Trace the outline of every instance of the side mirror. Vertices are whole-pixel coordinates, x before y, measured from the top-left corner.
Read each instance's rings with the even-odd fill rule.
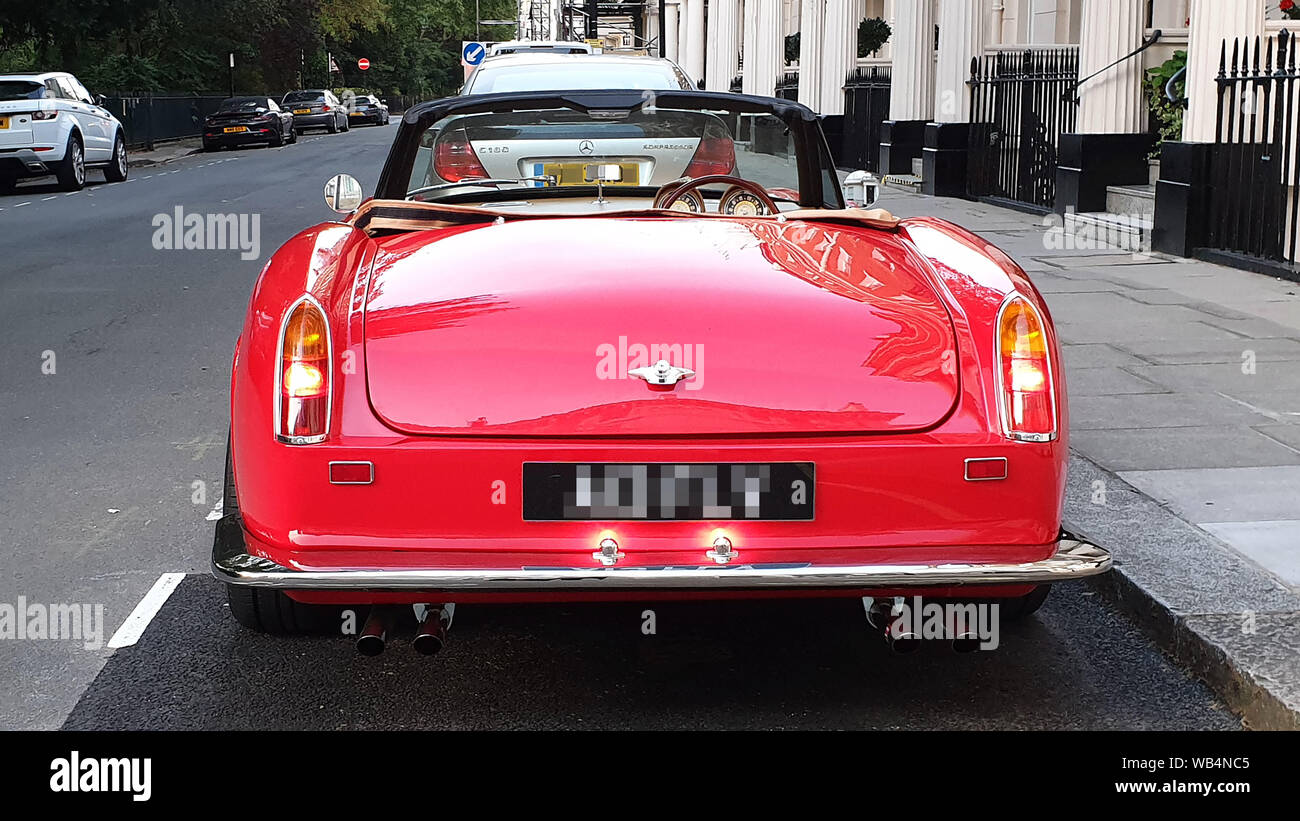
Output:
[[[339,174],[329,179],[324,186],[324,196],[328,207],[339,213],[347,214],[355,210],[364,201],[364,193],[361,184],[352,176],[345,174]]]
[[[880,180],[869,171],[861,170],[850,173],[846,178],[844,184],[844,193],[847,207],[854,208],[863,208],[871,206],[879,199],[880,191]]]
[[[100,94],[93,95],[95,104],[100,107],[104,107],[107,101],[107,99],[104,95]]]

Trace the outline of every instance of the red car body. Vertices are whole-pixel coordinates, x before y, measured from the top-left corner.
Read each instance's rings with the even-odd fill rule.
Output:
[[[357,217],[304,230],[276,252],[256,285],[233,362],[231,463],[239,507],[218,525],[214,573],[229,585],[274,588],[303,603],[338,604],[637,599],[746,596],[913,595],[1022,597],[1042,583],[1103,572],[1110,556],[1060,530],[1067,461],[1068,408],[1061,355],[1045,302],[1020,267],[988,241],[940,219],[878,220],[825,212],[748,218],[659,212],[480,219],[395,233],[366,231]],[[690,520],[538,521],[523,517],[523,468],[534,463],[788,463],[815,465],[815,516],[803,521]],[[328,323],[328,419],[319,441],[295,445],[276,436],[286,319],[305,300],[319,307]],[[1025,304],[1041,320],[1054,431],[1033,442],[1007,434],[999,317],[1013,303]],[[695,377],[664,388],[627,375],[655,361],[655,351],[692,359]],[[616,540],[616,557],[599,555],[606,539]],[[715,554],[718,537],[730,540],[731,555]]]

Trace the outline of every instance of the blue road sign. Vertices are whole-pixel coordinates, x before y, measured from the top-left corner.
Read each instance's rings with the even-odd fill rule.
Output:
[[[462,59],[465,64],[472,67],[477,66],[482,62],[487,53],[487,48],[485,44],[480,42],[464,42],[462,49]]]

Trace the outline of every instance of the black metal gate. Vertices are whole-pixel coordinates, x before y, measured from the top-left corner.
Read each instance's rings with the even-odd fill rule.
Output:
[[[778,80],[775,86],[775,96],[790,101],[798,101],[800,84],[800,74],[797,72],[784,72]]]
[[[843,148],[839,161],[847,167],[878,171],[882,123],[888,118],[890,98],[891,70],[890,66],[862,66],[847,74],[844,87],[845,105]]]
[[[1296,155],[1296,122],[1300,75],[1296,71],[1296,36],[1284,30],[1276,36],[1233,40],[1229,59],[1227,40],[1222,43],[1218,77],[1218,104],[1216,140],[1209,150],[1209,173],[1208,222],[1205,247],[1247,254],[1271,261],[1295,264],[1297,247],[1297,192],[1300,188],[1300,159]]]
[[[1078,106],[1073,90],[1078,79],[1078,50],[1069,47],[997,53],[971,59],[971,125],[968,182],[968,193],[971,197],[1010,200],[1049,210],[1054,205],[1059,136],[1074,130]]]

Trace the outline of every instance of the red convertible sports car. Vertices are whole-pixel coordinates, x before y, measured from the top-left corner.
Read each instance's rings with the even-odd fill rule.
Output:
[[[1047,306],[1023,270],[990,243],[948,222],[927,218],[898,220],[881,210],[848,209],[818,121],[808,108],[784,100],[702,92],[584,91],[468,96],[427,103],[407,111],[372,200],[347,176],[332,179],[326,194],[347,216],[299,233],[274,254],[255,287],[234,358],[224,517],[217,524],[213,565],[241,625],[272,633],[336,627],[340,606],[368,611],[359,647],[374,653],[404,613],[418,613],[417,649],[437,650],[453,603],[799,596],[927,597],[1001,602],[1003,616],[1036,610],[1051,583],[1106,571],[1110,555],[1060,529],[1067,460],[1067,403],[1060,351]]]

